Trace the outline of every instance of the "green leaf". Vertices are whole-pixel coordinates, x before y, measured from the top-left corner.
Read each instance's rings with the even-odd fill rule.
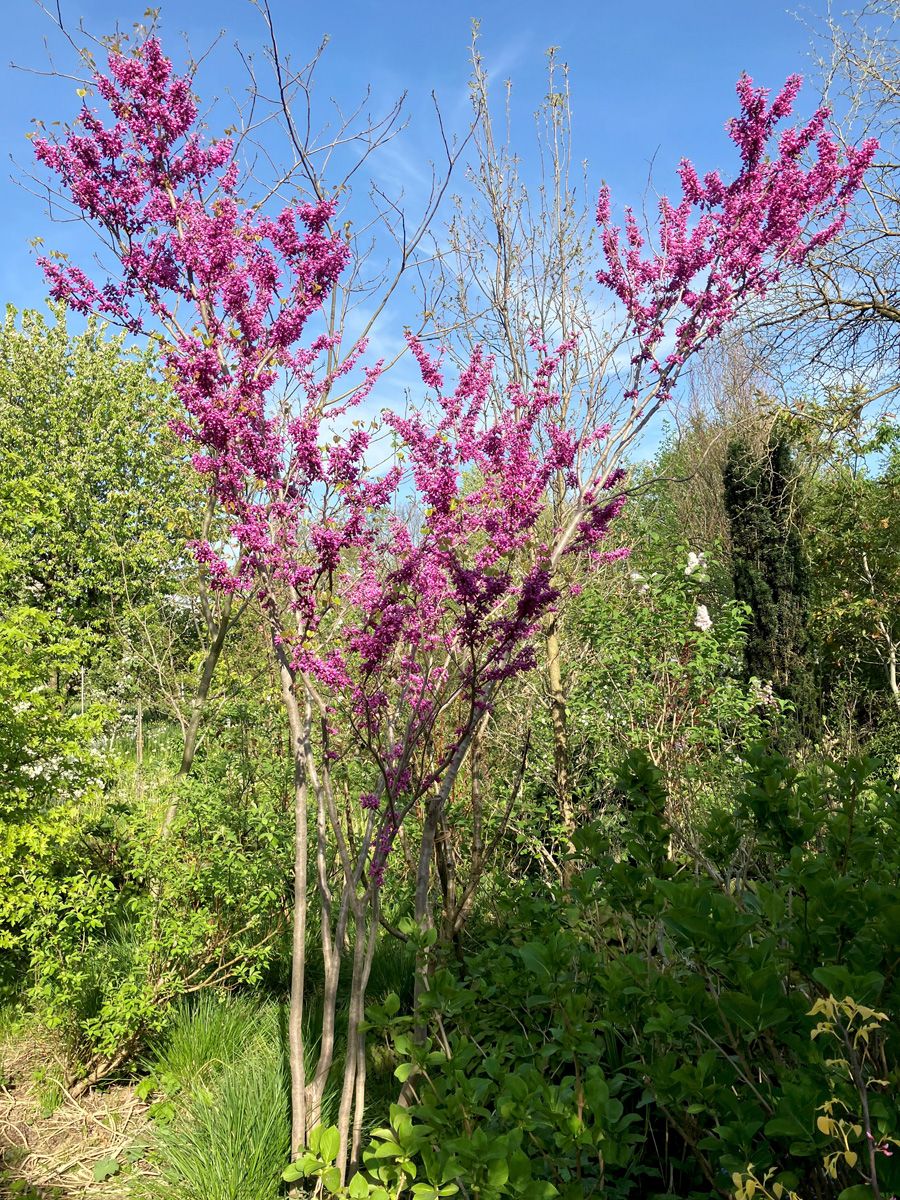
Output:
[[[379,1158],[394,1158],[402,1155],[403,1151],[402,1148],[397,1141],[390,1139],[383,1142],[374,1149],[374,1157]]]
[[[509,1166],[505,1158],[496,1158],[488,1164],[488,1182],[493,1187],[501,1187],[506,1184],[509,1178]]]
[[[411,1195],[417,1200],[438,1200],[439,1193],[430,1183],[416,1183],[412,1188]]]
[[[101,1182],[118,1174],[121,1168],[120,1164],[116,1158],[104,1158],[95,1163],[92,1170],[92,1176],[95,1182]]]
[[[534,942],[523,944],[518,950],[518,954],[528,970],[535,974],[550,974],[546,963],[547,949],[544,945]]]
[[[322,1180],[326,1189],[333,1194],[337,1192],[341,1186],[341,1174],[338,1167],[334,1166],[326,1169],[322,1174]]]
[[[340,1149],[340,1135],[336,1126],[329,1126],[322,1131],[319,1150],[320,1156],[326,1163],[331,1163],[335,1161]]]
[[[282,1178],[289,1182],[294,1182],[301,1178],[305,1178],[317,1171],[322,1162],[318,1156],[309,1152],[304,1152],[284,1170]]]

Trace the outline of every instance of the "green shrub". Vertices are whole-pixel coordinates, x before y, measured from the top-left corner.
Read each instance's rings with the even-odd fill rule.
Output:
[[[366,1166],[381,1181],[409,1160],[431,1187],[452,1178],[481,1200],[510,1196],[703,1197],[748,1187],[748,1167],[769,1186],[833,1200],[848,1188],[869,1187],[869,1146],[873,1144],[882,1195],[900,1190],[900,1155],[890,1152],[900,1124],[893,1098],[900,1088],[897,1015],[900,1010],[900,796],[865,762],[795,771],[780,756],[761,752],[750,758],[736,804],[710,814],[697,859],[672,858],[662,776],[641,756],[631,756],[621,779],[619,828],[588,827],[578,837],[580,867],[567,890],[532,884],[510,896],[499,923],[458,970],[438,969],[422,1008],[430,1033],[423,1043],[411,1036],[412,1019],[375,1009],[370,1020],[388,1033],[414,1101],[375,1137]]]
[[[251,760],[243,751],[240,727],[224,735],[196,761],[196,776],[179,782],[177,818],[167,837],[159,829],[170,792],[163,788],[158,803],[149,803],[127,787],[107,794],[63,843],[71,848],[62,870],[59,849],[45,863],[33,850],[29,855],[29,913],[19,938],[28,957],[29,996],[46,1026],[58,1030],[68,1053],[72,1078],[96,1081],[126,1066],[167,1023],[173,1000],[203,988],[260,982],[276,948],[289,905],[290,827],[281,760],[277,753]]]
[[[602,573],[589,581],[568,612],[564,653],[571,800],[582,822],[595,821],[612,810],[619,766],[631,751],[643,750],[668,777],[667,807],[676,844],[692,838],[696,816],[719,803],[740,784],[740,756],[746,747],[767,737],[787,720],[786,705],[766,687],[766,681],[745,679],[744,658],[749,612],[746,605],[721,596],[721,566],[683,546],[648,537],[624,569]],[[553,786],[553,740],[548,713],[537,717],[529,754],[525,814],[517,820],[533,834],[526,846],[564,845],[553,825],[559,805]]]

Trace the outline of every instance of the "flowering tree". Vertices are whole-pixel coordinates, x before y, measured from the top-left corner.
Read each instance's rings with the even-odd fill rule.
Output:
[[[294,1153],[318,1121],[334,1055],[337,986],[349,927],[354,926],[346,1058],[339,1114],[341,1171],[359,1159],[365,1088],[363,1006],[392,844],[412,811],[421,816],[415,915],[429,926],[429,884],[435,829],[477,730],[505,683],[532,665],[532,632],[558,599],[553,580],[564,554],[584,553],[597,562],[624,553],[602,545],[623,500],[619,460],[604,451],[609,427],[568,428],[554,419],[554,382],[574,343],[551,350],[536,334],[529,347],[536,364],[528,382],[495,380],[492,359],[476,347],[452,388],[415,336],[407,339],[431,399],[413,415],[385,412],[375,426],[395,444],[389,468],[372,467],[377,442],[357,414],[378,380],[380,365],[364,366],[364,342],[336,356],[334,332],[314,333],[314,323],[351,258],[347,242],[333,226],[338,202],[318,197],[271,212],[242,201],[231,143],[204,139],[188,79],[177,75],[153,37],[128,57],[114,52],[94,85],[113,116],[107,125],[85,101],[75,128],[59,141],[35,138],[36,154],[114,251],[117,273],[101,282],[59,257],[41,259],[54,296],[83,312],[99,312],[161,342],[166,373],[184,408],[177,431],[195,447],[194,464],[230,520],[234,554],[224,558],[204,543],[195,549],[221,590],[255,595],[266,617],[279,670],[295,765],[294,943],[290,1030]],[[628,397],[630,422],[611,439],[618,446],[670,392],[687,358],[722,329],[745,297],[765,292],[783,258],[800,259],[814,241],[832,234],[869,158],[865,149],[842,164],[819,115],[803,130],[782,135],[777,163],[765,163],[762,152],[776,121],[787,113],[798,84],[791,82],[772,106],[746,81],[741,84],[742,115],[732,127],[744,164],[731,185],[683,166],[684,199],[676,209],[663,201],[660,250],[646,258],[635,222],[629,217],[623,250],[603,193],[599,213],[608,265],[601,278],[622,301],[636,345]],[[311,861],[320,918],[326,992],[318,1064],[306,1078],[302,1024]],[[538,537],[552,481],[561,475],[576,497],[565,519]],[[346,764],[363,760],[369,782],[355,798],[338,793],[349,777]],[[820,160],[807,172],[799,155],[815,139]],[[660,357],[665,331],[677,320],[674,353]]]
[[[538,184],[529,188],[519,148],[492,123],[488,75],[478,49],[477,26],[471,54],[476,160],[469,170],[470,195],[457,203],[445,235],[448,249],[437,265],[444,304],[437,314],[441,333],[464,363],[474,344],[487,345],[502,368],[500,375],[527,384],[540,361],[530,348],[537,330],[543,340],[576,339],[557,376],[554,421],[575,433],[608,424],[611,436],[592,444],[581,444],[572,471],[554,476],[547,519],[558,526],[576,516],[590,480],[614,472],[660,406],[668,400],[684,362],[717,335],[748,298],[766,294],[786,266],[795,275],[811,252],[836,234],[873,147],[869,143],[840,165],[821,110],[801,129],[791,129],[773,146],[775,127],[789,112],[800,83],[793,77],[773,103],[745,77],[738,85],[742,113],[727,126],[741,157],[741,169],[731,182],[712,172],[701,179],[690,162],[681,163],[682,197],[677,204],[661,200],[658,224],[626,210],[624,233],[613,224],[610,194],[603,189],[597,209],[599,232],[591,229],[594,213],[578,199],[582,185],[572,140],[568,70],[550,50],[545,99],[536,116]],[[553,740],[553,782],[563,834],[570,837],[576,821],[569,781],[567,714],[560,631],[564,612],[559,608],[544,621],[545,681]],[[816,146],[819,160],[808,170],[801,161]],[[597,237],[607,262],[597,276]],[[572,567],[554,577],[563,592]],[[611,320],[597,320],[612,295]],[[500,388],[494,402],[503,407],[504,397]]]

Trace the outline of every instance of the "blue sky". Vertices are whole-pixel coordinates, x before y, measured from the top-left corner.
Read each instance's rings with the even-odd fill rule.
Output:
[[[372,164],[371,176],[393,196],[402,188],[406,210],[416,213],[439,145],[431,98],[436,92],[448,130],[463,133],[470,110],[467,92],[472,18],[480,19],[480,49],[492,82],[513,81],[513,140],[525,156],[524,175],[534,147],[533,115],[546,91],[546,50],[553,45],[570,70],[575,160],[586,160],[590,193],[604,180],[612,187],[614,205],[644,203],[652,163],[652,192],[674,191],[674,168],[685,155],[702,170],[734,171],[737,156],[723,129],[736,107],[734,84],[743,70],[758,83],[775,89],[794,71],[808,77],[796,115],[806,116],[818,103],[810,31],[823,26],[828,0],[811,0],[798,18],[783,0],[684,0],[678,5],[657,0],[557,0],[556,4],[468,0],[416,5],[386,0],[316,5],[300,0],[270,0],[282,51],[306,62],[326,34],[331,38],[317,74],[316,103],[326,112],[332,96],[352,106],[370,84],[374,111],[384,110],[405,90],[408,127]],[[35,0],[7,0],[19,19],[6,21],[8,59],[17,66],[1,73],[0,128],[7,166],[0,176],[0,295],[18,307],[41,306],[46,292],[29,243],[36,235],[88,267],[97,244],[79,222],[53,225],[42,200],[23,187],[23,167],[29,168],[31,119],[70,121],[77,111],[76,81],[46,75],[49,50],[59,71],[79,71],[70,48]],[[235,43],[262,63],[267,31],[252,0],[195,0],[191,7],[162,2],[160,31],[164,47],[180,66],[186,62],[185,38],[194,56],[211,49],[196,80],[213,134],[233,120],[232,94],[242,96],[246,80]],[[81,45],[78,23],[97,36],[130,28],[144,17],[146,5],[120,0],[59,0],[65,21]],[[398,291],[374,332],[368,358],[391,358],[402,348],[402,327],[416,320],[407,292]],[[404,390],[414,404],[422,388],[413,363],[405,358],[380,385],[372,405],[401,403]],[[642,435],[640,454],[651,454],[663,431],[659,416]]]
[[[415,174],[435,152],[436,136],[428,94],[436,89],[449,127],[465,127],[470,21],[476,15],[481,21],[483,55],[492,77],[513,79],[515,127],[527,149],[531,144],[531,115],[544,93],[545,49],[554,44],[570,67],[577,157],[587,159],[591,187],[607,179],[618,202],[640,203],[652,158],[655,184],[665,190],[671,183],[671,171],[684,153],[704,169],[732,165],[722,124],[734,108],[733,85],[743,69],[758,81],[775,87],[792,71],[809,72],[809,30],[778,0],[683,0],[679,5],[652,0],[538,3],[528,0],[514,5],[494,0],[420,4],[367,0],[326,5],[271,0],[282,47],[299,57],[309,55],[324,33],[332,38],[320,71],[320,98],[333,94],[349,99],[371,83],[376,105],[407,89],[410,126],[381,168],[399,182],[407,173],[409,195],[415,196]],[[20,306],[40,304],[44,289],[27,243],[38,234],[51,244],[78,248],[82,235],[72,228],[53,228],[39,199],[20,186],[11,157],[28,164],[30,118],[70,119],[76,109],[75,83],[7,68],[0,93],[0,135],[6,155],[0,190],[4,219],[0,227],[0,284],[3,300]],[[225,31],[199,79],[206,97],[242,84],[234,40],[250,51],[261,49],[265,34],[259,14],[248,0],[197,0],[191,7],[162,3],[163,43],[177,59],[183,32],[195,54]],[[72,69],[65,44],[34,0],[7,0],[6,58],[19,66],[47,69],[46,40],[59,68]],[[82,17],[87,29],[99,35],[142,19],[146,5],[113,0],[61,0],[63,15],[74,29]],[[826,0],[818,0],[805,11],[807,21],[821,21]],[[812,87],[803,96],[804,111],[815,103]]]

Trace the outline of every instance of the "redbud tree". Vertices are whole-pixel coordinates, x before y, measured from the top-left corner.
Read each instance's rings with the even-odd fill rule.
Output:
[[[316,332],[316,322],[351,258],[335,199],[298,197],[282,208],[254,204],[242,191],[232,142],[206,137],[188,78],[177,75],[154,37],[128,55],[113,52],[93,83],[106,115],[86,97],[72,129],[59,139],[34,138],[35,154],[114,253],[114,272],[100,279],[60,256],[41,259],[53,296],[80,312],[101,314],[158,343],[166,378],[184,407],[177,426],[214,501],[228,515],[232,552],[224,557],[202,542],[194,548],[218,588],[255,597],[269,628],[295,764],[294,948],[291,989],[292,1150],[296,1154],[317,1122],[334,1062],[337,990],[347,943],[351,944],[347,1048],[339,1110],[341,1176],[359,1160],[365,1097],[364,1002],[394,842],[412,814],[420,831],[415,916],[427,928],[434,833],[477,730],[509,681],[531,668],[533,631],[560,598],[554,581],[563,555],[578,553],[599,564],[625,552],[605,547],[608,530],[623,502],[621,463],[613,452],[669,395],[689,358],[721,331],[748,299],[765,295],[784,263],[795,263],[837,231],[874,149],[868,144],[841,157],[821,112],[771,145],[776,124],[789,115],[800,81],[792,78],[774,101],[744,78],[737,87],[742,112],[728,125],[742,162],[731,183],[682,163],[680,203],[661,201],[656,248],[649,248],[630,211],[623,233],[612,224],[609,194],[601,191],[597,213],[606,261],[598,276],[624,311],[632,352],[621,427],[575,428],[554,420],[555,380],[573,343],[531,341],[537,365],[528,384],[495,379],[492,359],[477,347],[452,384],[414,336],[407,343],[420,368],[424,397],[411,414],[388,411],[367,424],[382,365],[367,362],[364,342],[336,355],[335,333]],[[309,904],[318,906],[325,984],[317,1066],[306,1075],[303,1028]],[[547,528],[548,490],[561,475],[576,498],[564,522]],[[369,784],[353,798],[338,793],[347,763],[365,763]],[[385,436],[393,447],[386,464],[376,466]]]
[[[547,342],[578,335],[574,349],[565,357],[554,385],[559,394],[553,419],[571,429],[609,424],[612,435],[592,448],[608,469],[625,460],[647,422],[666,397],[666,388],[633,390],[626,381],[635,345],[626,323],[631,303],[608,306],[608,277],[597,283],[597,243],[612,223],[608,210],[598,233],[591,205],[580,202],[585,172],[574,147],[568,69],[552,48],[549,52],[545,99],[535,115],[535,152],[526,168],[521,146],[512,140],[508,121],[493,122],[488,74],[478,49],[477,29],[472,48],[472,94],[475,128],[465,199],[454,204],[446,235],[446,248],[435,268],[438,284],[437,327],[460,363],[477,343],[491,347],[502,377],[529,380],[536,364],[528,342],[536,329]],[[542,754],[556,801],[554,828],[566,848],[577,821],[570,774],[562,633],[566,610],[559,606],[545,618],[537,645],[543,661],[540,694],[546,705],[553,754]],[[471,895],[480,869],[480,855],[467,851],[466,833],[480,821],[473,765],[478,755],[477,741],[467,770],[473,779],[472,808],[465,821],[445,821],[438,843],[438,871],[445,898],[444,923],[465,918],[452,896]],[[777,160],[771,140],[728,195],[728,222],[744,225],[734,243],[741,253],[761,244],[752,223],[769,218],[767,210],[753,211],[753,197],[767,195],[766,171],[782,177],[788,163]],[[661,363],[676,347],[676,327],[687,314],[679,302],[678,275],[674,273],[671,308],[658,288],[652,296],[656,316],[671,313],[654,358]],[[554,479],[548,521],[561,525],[579,504],[579,489],[560,474]],[[651,214],[630,218],[638,239],[660,244]],[[806,273],[806,266],[773,256],[764,265],[795,277]],[[721,248],[714,228],[707,224],[708,243],[689,250],[712,253]],[[580,573],[574,559],[556,575],[560,585]],[[702,235],[698,209],[688,216],[686,232]],[[576,460],[578,480],[596,470],[597,462]],[[528,723],[527,705],[517,702],[518,723]],[[612,248],[623,267],[628,244]],[[784,184],[771,198],[781,204],[789,192]],[[500,113],[509,111],[508,89],[504,106],[496,105]],[[797,179],[801,191],[815,180]],[[640,285],[639,276],[618,283]],[[740,205],[749,200],[746,220]],[[791,230],[781,241],[790,247]],[[813,232],[824,233],[826,222]]]

